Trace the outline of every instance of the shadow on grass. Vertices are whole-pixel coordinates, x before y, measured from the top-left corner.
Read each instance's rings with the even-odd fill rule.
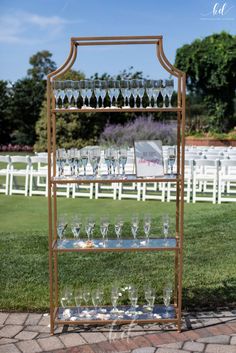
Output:
[[[191,310],[214,310],[221,307],[234,308],[236,305],[236,278],[232,277],[227,280],[228,281],[223,281],[213,288],[207,287],[207,286],[199,288],[183,288],[183,308],[188,311]]]

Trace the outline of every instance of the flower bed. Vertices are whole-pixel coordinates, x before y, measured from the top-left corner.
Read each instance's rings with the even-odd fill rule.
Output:
[[[9,144],[7,145],[0,145],[0,152],[33,152],[33,146],[23,145],[16,144],[16,145]]]
[[[215,146],[230,147],[228,146],[236,147],[236,140],[224,139],[220,139],[204,138],[200,138],[186,137],[185,142],[185,143],[188,147],[189,145],[194,146]]]

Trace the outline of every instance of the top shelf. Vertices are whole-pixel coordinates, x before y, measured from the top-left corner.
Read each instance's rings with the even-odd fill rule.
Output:
[[[105,108],[80,108],[82,109],[74,108],[67,109],[67,108],[52,109],[53,114],[54,113],[95,113],[100,112],[104,113],[119,112],[128,112],[126,113],[135,112],[181,112],[183,109],[181,107],[161,108],[147,108],[112,108],[109,107]]]

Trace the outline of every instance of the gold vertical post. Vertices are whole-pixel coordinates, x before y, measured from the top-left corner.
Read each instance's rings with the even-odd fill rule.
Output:
[[[180,235],[179,258],[179,285],[178,308],[178,313],[179,311],[178,320],[178,331],[181,331],[181,322],[182,300],[182,283],[183,261],[183,248],[184,226],[184,175],[185,147],[185,106],[186,84],[186,76],[183,72],[181,88],[182,96],[182,110],[181,133],[182,133],[181,140],[181,155],[182,153],[181,160],[181,192],[180,215]]]
[[[48,142],[47,146],[48,152],[48,228],[49,262],[49,283],[50,305],[50,333],[53,334],[54,332],[54,319],[53,315],[54,311],[53,288],[53,265],[52,238],[52,213],[51,190],[51,89],[50,78],[48,78],[47,81],[47,136]]]

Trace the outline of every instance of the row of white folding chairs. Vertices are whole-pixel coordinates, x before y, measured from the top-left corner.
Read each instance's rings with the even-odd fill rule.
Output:
[[[185,160],[185,199],[188,203],[192,200],[193,204],[197,201],[211,201],[212,203],[231,202],[236,202],[236,160],[231,160],[227,159],[223,160],[216,160],[199,159],[195,160]],[[174,200],[176,197],[176,185],[170,182],[167,186],[167,201]]]
[[[225,197],[225,193],[230,195],[235,193],[236,165],[236,161],[228,160],[218,161],[200,160],[186,160],[185,165],[185,199],[187,202],[206,201],[211,201],[215,204],[218,194],[218,202],[227,201],[236,201],[235,197]],[[63,196],[70,197],[71,194],[74,199],[76,196],[93,198],[108,197],[120,200],[126,198],[130,198],[143,201],[151,199],[155,199],[163,201],[170,201],[176,198],[176,189],[174,183],[131,183],[130,185],[119,183],[111,183],[109,184],[96,184],[92,183],[81,184],[61,185],[58,189],[57,194]],[[31,196],[35,194],[43,195],[47,196],[47,157],[39,156],[27,157],[17,156],[10,157],[8,156],[0,156],[0,162],[6,162],[6,168],[0,169],[0,176],[5,176],[5,184],[0,191],[10,195],[17,193]],[[17,184],[17,177],[24,177],[24,186],[21,190]],[[23,163],[26,167],[22,169],[14,168],[16,163]],[[133,168],[133,163],[131,159],[129,169]],[[40,182],[43,177],[44,181]]]
[[[5,195],[20,194],[27,195],[31,196],[35,194],[43,195],[47,196],[47,162],[48,164],[47,157],[39,156],[0,156],[0,162],[3,167],[0,170],[0,176],[2,179],[2,184],[0,188],[0,192],[7,194]],[[44,182],[40,184],[40,180],[44,179]],[[19,183],[19,178],[21,178],[21,183]]]

